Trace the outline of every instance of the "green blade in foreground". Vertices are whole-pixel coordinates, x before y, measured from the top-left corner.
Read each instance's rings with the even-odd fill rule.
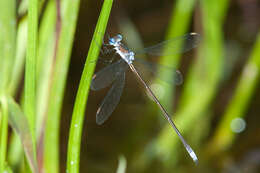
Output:
[[[67,168],[67,172],[74,173],[79,173],[80,153],[80,149],[82,129],[83,125],[84,119],[85,108],[89,92],[91,80],[93,75],[99,53],[106,27],[109,17],[113,1],[114,0],[105,0],[103,4],[102,8],[94,34],[90,47],[85,65],[81,78],[79,86],[73,111],[72,119],[70,129],[68,149]]]

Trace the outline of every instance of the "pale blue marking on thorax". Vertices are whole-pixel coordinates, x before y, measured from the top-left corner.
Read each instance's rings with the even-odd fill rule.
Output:
[[[116,34],[116,36],[109,39],[109,45],[114,46],[114,48],[112,49],[116,50],[116,53],[118,53],[122,59],[126,61],[128,64],[132,64],[132,63],[134,59],[135,53],[127,48],[121,43],[122,37],[119,33],[117,36]]]

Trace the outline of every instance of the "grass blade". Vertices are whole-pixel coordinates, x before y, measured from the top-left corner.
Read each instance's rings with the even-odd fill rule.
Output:
[[[100,15],[96,27],[90,47],[86,61],[81,78],[78,90],[74,107],[70,129],[68,149],[67,166],[67,171],[75,173],[79,172],[80,154],[80,149],[82,129],[84,120],[84,113],[90,87],[91,80],[93,75],[100,48],[102,43],[102,39],[104,35],[110,12],[112,6],[113,0],[104,0]]]
[[[10,97],[8,97],[7,100],[8,108],[9,122],[11,126],[14,130],[19,136],[23,144],[24,149],[25,153],[30,165],[32,171],[37,173],[38,171],[34,148],[34,143],[29,126],[29,125],[28,121],[26,117],[23,113],[22,110],[16,102]]]
[[[65,1],[61,1],[61,29],[56,52],[56,57],[54,61],[51,78],[50,91],[48,98],[49,102],[48,105],[45,136],[44,141],[44,167],[46,172],[59,172],[59,138],[60,130],[59,132],[61,109],[62,105],[67,74],[69,68],[70,58],[73,43],[74,39],[74,35],[76,28],[78,12],[79,8],[80,0],[76,0],[72,1],[68,0],[63,0]]]
[[[217,128],[208,148],[210,148],[212,153],[216,154],[228,148],[234,141],[236,134],[231,130],[230,125],[232,121],[236,118],[241,118],[245,116],[245,112],[252,96],[253,96],[254,90],[256,88],[259,81],[260,61],[260,32],[258,35],[255,45],[248,62],[245,66],[239,81],[233,97],[227,108],[221,121]]]
[[[0,172],[4,172],[5,164],[6,160],[7,146],[8,128],[8,109],[7,102],[4,96],[1,96],[0,101],[0,135],[0,168]]]
[[[56,15],[55,2],[56,1],[52,0],[47,4],[44,12],[39,30],[39,49],[37,58],[37,80],[36,95],[36,99],[37,129],[37,136],[39,137],[41,131],[45,123],[43,122],[45,121],[48,107],[49,100],[50,86],[52,77],[51,76],[53,71],[52,71],[54,66],[55,38],[55,31]]]
[[[16,1],[14,0],[7,1],[1,0],[0,3],[0,25],[1,29],[0,46],[0,82],[0,92],[3,92],[8,86],[10,78],[11,71],[15,54],[15,50],[16,32]]]
[[[24,64],[26,51],[27,39],[28,22],[27,17],[25,17],[19,22],[17,32],[16,49],[15,53],[16,51],[15,59],[12,70],[11,79],[9,86],[10,87],[9,89],[12,96],[16,91],[19,85],[18,85],[23,75]]]
[[[0,172],[4,172],[4,169],[6,160],[8,131],[8,107],[4,96],[8,94],[8,85],[10,81],[11,69],[14,57],[15,48],[16,24],[16,0],[12,0],[8,1],[2,0],[0,2],[0,26],[1,30],[0,43],[0,95],[1,102],[0,117]]]
[[[25,114],[28,118],[30,128],[33,140],[33,145],[35,156],[36,158],[36,150],[35,129],[35,95],[36,89],[35,91],[36,77],[36,67],[37,45],[37,40],[38,34],[37,36],[38,24],[38,0],[29,0],[28,17],[28,43],[26,59],[25,68],[25,89],[24,93],[25,105]]]

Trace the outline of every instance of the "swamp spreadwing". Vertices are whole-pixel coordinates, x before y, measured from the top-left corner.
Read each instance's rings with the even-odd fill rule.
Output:
[[[99,107],[97,111],[96,118],[97,125],[103,124],[107,120],[114,110],[119,102],[124,87],[125,81],[125,72],[129,66],[131,70],[141,82],[153,100],[158,106],[162,112],[164,116],[173,128],[177,134],[193,161],[197,164],[198,159],[195,153],[182,136],[178,129],[174,123],[171,119],[167,112],[161,104],[150,88],[143,79],[139,72],[134,65],[136,61],[146,64],[150,64],[139,59],[135,57],[135,54],[144,53],[154,55],[173,55],[177,53],[185,52],[197,46],[199,41],[199,34],[195,33],[190,33],[183,36],[174,38],[144,49],[140,51],[135,53],[129,49],[123,44],[121,42],[123,37],[119,34],[109,39],[108,46],[112,46],[114,51],[121,57],[121,59],[104,68],[93,76],[91,87],[92,90],[99,90],[113,84]],[[182,77],[181,73],[170,68],[164,68],[168,69],[169,73],[173,74],[175,84],[182,84]],[[161,51],[167,47],[169,48],[166,54],[162,54]],[[179,47],[182,43],[184,45],[181,48]]]

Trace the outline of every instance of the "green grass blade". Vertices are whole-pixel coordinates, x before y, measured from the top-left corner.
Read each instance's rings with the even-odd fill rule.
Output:
[[[10,75],[13,63],[14,55],[15,57],[15,52],[16,30],[16,1],[14,0],[7,1],[3,0],[0,0],[0,25],[1,29],[0,46],[0,82],[0,92],[2,92],[7,88],[10,81]]]
[[[28,17],[26,14],[19,22],[17,31],[16,50],[16,55],[12,71],[9,88],[11,95],[15,94],[20,82],[23,75],[25,56],[27,43],[28,23]],[[50,24],[44,22],[45,12],[43,15],[43,19],[41,24],[46,27],[40,27],[39,34],[39,49],[37,59],[37,65],[36,69],[37,77],[36,92],[37,90],[36,96],[37,100],[36,101],[36,107],[37,122],[40,122],[36,124],[37,129],[42,126],[39,125],[41,120],[40,118],[44,109],[44,105],[42,102],[46,101],[43,97],[39,98],[38,95],[48,95],[40,89],[45,87],[49,83],[43,83],[41,79],[47,76],[42,73],[39,74],[40,69],[48,70],[47,69],[38,65],[39,64],[43,65],[47,64],[42,62],[38,59],[45,59],[44,62],[48,62],[47,59],[49,58],[48,54],[50,54],[47,48],[43,49],[45,45],[44,38],[42,37],[44,28],[51,30]],[[14,134],[10,137],[10,142],[8,156],[9,165],[14,166],[12,167],[17,167],[20,162],[22,154],[22,147],[19,141],[19,137]],[[27,9],[28,4],[22,1],[19,7],[21,7],[23,3],[24,10],[23,15]],[[48,43],[46,43],[50,48],[51,46],[50,41],[52,41],[50,36],[48,34]],[[41,3],[39,8],[41,9],[42,3]],[[41,103],[41,106],[37,106]],[[38,108],[40,107],[40,112]],[[43,2],[45,1],[40,1]]]
[[[61,109],[63,100],[65,84],[70,61],[70,57],[74,39],[74,34],[76,29],[77,19],[80,1],[78,0],[71,1],[69,0],[61,1],[61,29],[59,42],[54,66],[52,70],[51,81],[51,88],[49,96],[49,100],[47,116],[45,136],[44,143],[44,167],[46,172],[59,172],[59,138],[60,130],[59,132]]]
[[[168,28],[166,39],[168,39],[172,38],[186,34],[189,27],[191,21],[191,17],[194,9],[194,7],[196,0],[180,0],[176,1],[175,7],[173,10],[173,11]],[[168,64],[176,66],[178,65],[179,58],[181,57],[181,54],[176,54],[178,55],[171,56],[165,56],[161,58],[161,63],[164,64]],[[170,51],[171,45],[169,45],[164,51],[166,52],[163,54],[167,54],[167,51]],[[181,47],[182,42],[178,45]]]
[[[84,68],[81,78],[78,90],[74,107],[70,129],[69,141],[68,148],[67,167],[67,171],[71,173],[75,173],[79,172],[80,154],[80,149],[82,129],[83,125],[84,119],[85,108],[89,92],[91,80],[93,75],[100,48],[102,43],[102,39],[104,35],[107,23],[109,18],[110,12],[112,6],[113,0],[104,0],[99,19],[98,20],[88,54]]]
[[[37,58],[37,79],[36,96],[36,100],[37,128],[37,136],[39,136],[39,134],[43,127],[46,118],[49,100],[51,80],[51,75],[54,65],[54,60],[53,62],[54,56],[55,48],[55,36],[56,14],[56,4],[54,0],[50,0],[46,6],[42,19],[39,31],[39,49]]]
[[[33,153],[35,158],[37,157],[36,154],[36,141],[35,134],[36,110],[35,112],[36,106],[35,102],[36,100],[35,96],[36,94],[36,62],[37,50],[38,28],[38,0],[29,0],[28,13],[28,36],[26,57],[25,64],[25,72],[24,93],[24,108],[25,116],[26,114],[28,120],[33,142],[32,147]]]
[[[236,133],[233,132],[230,127],[231,122],[236,118],[242,118],[246,115],[245,112],[249,104],[259,81],[260,61],[260,32],[258,35],[254,48],[248,61],[243,70],[242,74],[238,83],[235,92],[234,90],[234,95],[227,108],[221,121],[216,130],[213,138],[210,143],[209,148],[211,148],[211,152],[216,154],[227,149],[234,141],[235,136],[236,138]]]
[[[175,7],[172,14],[168,28],[166,39],[175,38],[173,37],[181,36],[187,33],[187,31],[191,22],[191,18],[196,0],[180,0],[176,1]],[[173,100],[172,97],[174,93],[173,87],[171,86],[169,87],[166,83],[165,85],[161,84],[163,86],[164,92],[164,97],[161,102],[165,106],[169,109],[171,109],[173,104],[172,105]],[[169,66],[175,67],[177,69],[181,56],[181,54],[177,54],[173,56],[165,56],[161,57],[160,62],[162,64],[166,64]],[[181,47],[183,43],[182,42],[176,43],[177,42],[173,43],[179,45],[168,45],[164,51],[164,55],[169,53],[166,53],[171,51],[171,47],[174,46],[181,48]],[[172,77],[172,76],[162,71],[160,73],[159,71],[159,76],[163,76],[169,79],[169,81]],[[159,79],[161,78],[163,77],[159,77]]]
[[[8,153],[8,164],[13,168],[17,168],[21,162],[22,158],[24,155],[23,151],[23,147],[21,141],[19,137],[16,133],[12,133],[12,136],[10,137],[10,141]]]
[[[27,17],[25,17],[19,22],[17,32],[16,48],[16,51],[15,60],[13,65],[11,77],[9,87],[9,89],[12,96],[16,91],[19,85],[18,85],[23,75],[24,63],[26,50],[27,40],[27,35],[28,23]]]
[[[24,74],[23,73],[24,67],[27,42],[28,24],[28,17],[26,16],[22,18],[18,24],[17,28],[16,45],[15,57],[13,65],[12,72],[10,80],[9,89],[11,95],[14,95],[19,87],[19,84]],[[19,136],[18,136],[14,133],[13,132],[10,138],[10,142],[8,156],[8,162],[11,167],[17,167],[20,163],[21,165],[21,160],[23,156],[23,151],[22,144],[21,144]]]
[[[5,165],[6,161],[7,145],[8,129],[8,109],[7,102],[4,96],[1,96],[0,101],[0,172],[4,172]]]
[[[35,99],[36,101],[35,96],[36,88],[35,90],[36,80],[36,67],[37,45],[37,40],[38,34],[37,36],[38,24],[38,0],[29,0],[28,17],[28,43],[26,59],[25,66],[25,89],[24,93],[25,105],[25,114],[28,118],[30,128],[33,140],[33,145],[35,153],[35,157],[36,155],[36,150],[35,129]]]
[[[6,103],[7,101],[8,106],[8,110],[9,122],[14,131],[19,135],[21,141],[22,141],[25,153],[30,165],[32,171],[37,173],[38,171],[37,163],[35,155],[33,139],[30,131],[29,124],[29,123],[26,117],[23,113],[22,110],[18,104],[10,97],[8,97]]]
[[[0,115],[0,172],[4,172],[4,168],[5,166],[7,149],[8,125],[8,108],[5,97],[8,93],[8,85],[10,81],[11,69],[14,57],[15,48],[16,26],[16,1],[14,0],[7,1],[3,0],[0,0],[0,26],[1,30],[0,43],[0,95],[1,102]]]

